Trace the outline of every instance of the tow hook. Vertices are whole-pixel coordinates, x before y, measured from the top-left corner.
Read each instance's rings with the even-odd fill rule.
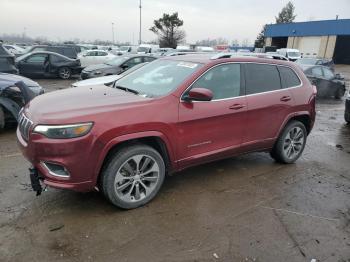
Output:
[[[32,188],[36,193],[36,196],[42,195],[41,194],[43,190],[42,187],[40,183],[40,177],[36,168],[32,167],[30,168],[29,168],[31,184]]]

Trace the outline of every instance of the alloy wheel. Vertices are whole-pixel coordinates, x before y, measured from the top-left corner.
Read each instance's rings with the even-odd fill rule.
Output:
[[[284,140],[283,146],[283,150],[285,154],[288,159],[293,159],[299,155],[303,149],[303,147],[305,142],[305,138],[303,130],[299,127],[293,127],[287,134]]]
[[[148,155],[140,154],[131,157],[121,165],[115,177],[114,184],[114,189],[119,198],[128,203],[133,202],[138,202],[149,196],[155,189],[159,180],[159,176],[160,168],[158,164],[155,159]]]

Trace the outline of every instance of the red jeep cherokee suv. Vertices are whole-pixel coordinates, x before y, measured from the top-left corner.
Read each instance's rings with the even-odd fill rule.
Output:
[[[32,187],[40,194],[41,188],[39,180],[52,187],[82,191],[90,191],[98,188],[110,202],[119,207],[127,209],[141,206],[150,201],[158,192],[167,174],[192,166],[253,151],[267,151],[277,161],[283,163],[293,163],[300,157],[315,120],[315,90],[300,69],[292,63],[277,60],[248,57],[227,58],[218,56],[214,57],[207,55],[187,55],[156,60],[117,81],[113,87],[101,86],[75,88],[49,93],[35,98],[21,112],[17,134],[19,145],[24,155],[32,163],[31,174]]]

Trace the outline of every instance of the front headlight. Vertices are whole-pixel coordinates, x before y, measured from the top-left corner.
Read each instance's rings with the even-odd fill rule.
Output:
[[[93,123],[88,123],[73,124],[67,125],[37,125],[32,132],[41,134],[49,138],[56,139],[64,139],[80,137],[85,135],[90,132],[91,129],[93,125]]]
[[[97,75],[103,73],[100,71],[95,71],[94,74]]]

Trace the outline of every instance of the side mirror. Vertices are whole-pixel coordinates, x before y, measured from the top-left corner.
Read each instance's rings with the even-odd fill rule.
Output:
[[[189,91],[187,96],[185,97],[184,98],[185,101],[211,101],[213,98],[213,94],[211,90],[204,88],[194,88]]]
[[[122,64],[124,65],[121,65],[121,68],[124,70],[128,69],[130,67],[126,64]]]

